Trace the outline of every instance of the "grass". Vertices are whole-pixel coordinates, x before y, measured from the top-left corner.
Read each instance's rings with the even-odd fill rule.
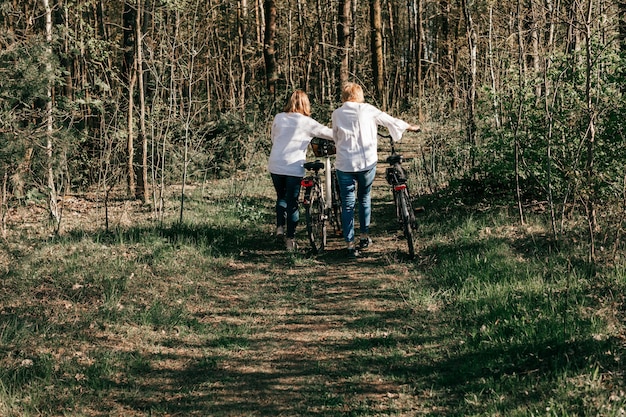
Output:
[[[177,222],[176,202],[170,202],[169,222],[158,225],[149,220],[149,213],[137,209],[135,224],[104,233],[88,215],[60,237],[52,237],[37,227],[38,218],[13,223],[7,240],[0,244],[1,258],[8,261],[0,271],[0,416],[417,416],[622,416],[626,411],[623,314],[626,277],[625,265],[606,265],[595,278],[587,277],[576,247],[552,251],[540,216],[521,228],[503,207],[471,211],[440,201],[440,208],[431,204],[420,218],[417,260],[408,261],[405,246],[393,230],[385,186],[375,186],[373,235],[375,244],[359,262],[344,260],[341,242],[331,239],[329,252],[311,256],[301,235],[301,251],[290,255],[272,240],[272,203],[269,181],[247,190],[231,178],[188,193],[183,224]],[[21,216],[32,217],[33,209],[22,208]]]

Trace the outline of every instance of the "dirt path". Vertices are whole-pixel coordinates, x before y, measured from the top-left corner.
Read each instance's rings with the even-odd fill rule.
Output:
[[[388,355],[401,355],[402,351],[396,351],[398,338],[406,335],[402,319],[409,311],[396,286],[411,275],[404,267],[381,268],[379,254],[350,263],[333,259],[327,262],[323,259],[310,260],[306,266],[287,267],[282,274],[266,274],[261,262],[255,262],[256,270],[241,273],[226,286],[219,289],[223,297],[232,299],[220,310],[212,311],[207,318],[216,326],[228,324],[242,332],[240,340],[223,341],[225,349],[220,349],[220,343],[209,349],[212,355],[220,356],[211,372],[206,410],[211,410],[210,415],[339,415],[356,409],[373,410],[384,415],[392,411],[399,415],[414,415],[414,406],[403,384],[381,373]]]
[[[405,362],[405,357],[414,357],[423,346],[412,341],[416,329],[407,324],[415,321],[406,317],[414,313],[403,294],[402,288],[407,281],[418,279],[413,264],[407,260],[406,243],[383,220],[372,224],[373,246],[364,253],[364,257],[356,260],[346,260],[343,239],[336,237],[331,238],[326,252],[317,256],[308,255],[305,242],[301,241],[300,251],[296,256],[285,253],[280,246],[246,252],[232,267],[237,271],[229,282],[222,282],[216,290],[220,295],[219,308],[205,312],[205,319],[217,327],[230,326],[237,335],[208,347],[206,354],[217,356],[209,377],[197,392],[207,403],[202,407],[210,415],[298,416],[313,415],[381,415],[414,416],[423,406],[406,382],[406,366],[415,359]],[[388,204],[381,195],[389,192],[383,178],[379,173],[375,188],[375,218],[380,217]]]

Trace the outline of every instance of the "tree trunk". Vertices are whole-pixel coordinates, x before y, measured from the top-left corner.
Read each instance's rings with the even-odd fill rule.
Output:
[[[469,54],[468,90],[466,99],[467,103],[467,136],[468,142],[471,148],[471,168],[475,168],[475,150],[477,137],[476,132],[475,108],[476,100],[477,64],[477,35],[467,0],[461,0],[462,4],[463,12],[466,24],[466,32]]]
[[[520,133],[524,110],[525,70],[525,60],[523,28],[522,7],[522,1],[518,0],[517,5],[517,27],[518,49],[518,80],[519,98],[517,118],[514,133],[514,171],[516,186],[516,197],[520,222],[521,226],[525,224],[524,214],[523,210],[521,194],[520,177],[520,157],[521,159]]]
[[[266,21],[264,39],[264,54],[266,74],[266,84],[268,91],[271,95],[275,95],[276,91],[276,83],[278,79],[275,44],[276,34],[276,24],[277,12],[275,0],[264,0],[265,16],[265,23]]]
[[[626,57],[626,0],[620,0],[619,5],[619,44],[622,55]],[[626,83],[624,80],[626,77],[626,69],[624,65],[622,65],[621,75],[622,77],[622,82],[620,88],[622,94],[626,94]]]
[[[139,137],[142,148],[141,171],[141,179],[139,182],[138,193],[137,197],[142,200],[145,205],[149,202],[148,181],[148,140],[146,128],[146,119],[145,92],[143,67],[144,63],[143,59],[142,28],[141,18],[143,10],[141,0],[137,0],[137,9],[135,25],[136,33],[135,40],[136,50],[136,62],[137,76],[139,95]]]
[[[556,212],[553,189],[553,165],[552,146],[554,133],[554,102],[552,90],[553,88],[549,79],[549,72],[551,65],[551,58],[554,52],[553,45],[555,25],[554,6],[552,0],[546,0],[546,6],[547,10],[546,50],[543,68],[543,76],[544,104],[546,131],[546,190],[552,231],[555,241],[559,240],[559,234],[556,223]]]
[[[626,0],[619,0],[619,31],[620,49],[622,53],[626,53]]]
[[[341,87],[349,80],[349,53],[350,31],[351,25],[350,20],[351,6],[351,0],[339,0],[339,5],[338,9],[339,15],[337,31],[340,61],[339,76],[339,87],[338,91],[341,91]]]
[[[61,211],[58,202],[58,197],[54,173],[53,162],[53,112],[53,98],[52,61],[52,10],[48,0],[42,0],[45,11],[45,25],[47,46],[46,61],[46,75],[48,79],[46,110],[46,145],[47,167],[47,183],[49,196],[49,206],[50,214],[54,222],[56,234],[60,231],[61,215]]]
[[[246,86],[246,70],[245,53],[247,41],[245,26],[247,19],[247,10],[248,8],[246,0],[241,0],[238,9],[238,16],[237,23],[239,44],[238,45],[238,53],[240,70],[239,97],[239,106],[242,110],[245,108]]]
[[[125,50],[124,57],[124,69],[123,73],[125,74],[128,87],[127,131],[127,194],[130,199],[136,197],[136,175],[134,169],[134,159],[135,155],[134,144],[134,128],[133,130],[134,119],[133,115],[134,109],[134,91],[137,75],[136,67],[137,62],[133,37],[137,36],[134,31],[135,21],[133,5],[127,0],[125,3],[123,16],[124,46]]]
[[[2,183],[2,189],[1,196],[2,196],[0,204],[0,232],[1,230],[0,236],[5,240],[7,236],[6,218],[8,211],[8,193],[7,189],[8,179],[8,171],[5,171],[3,176]]]
[[[418,96],[418,119],[422,121],[422,112],[424,93],[424,83],[422,69],[423,49],[424,51],[423,40],[424,36],[423,31],[422,4],[422,0],[416,0],[416,6],[415,14],[416,38],[415,62],[416,70],[416,77]]]
[[[586,79],[585,86],[586,105],[588,114],[587,141],[587,158],[586,162],[587,180],[587,194],[586,211],[588,219],[589,231],[589,241],[588,260],[591,268],[595,271],[595,263],[596,259],[595,248],[595,235],[597,230],[595,185],[596,179],[594,158],[595,148],[595,140],[596,128],[595,123],[596,113],[592,99],[592,71],[593,67],[592,46],[592,28],[591,24],[593,5],[593,0],[587,0],[587,13],[585,21],[585,32],[584,32],[586,59],[585,74]]]
[[[533,80],[535,87],[535,96],[536,104],[539,105],[542,93],[541,84],[538,80],[538,77],[540,73],[540,59],[538,25],[535,12],[533,8],[535,3],[531,0],[528,0],[528,26],[527,31],[529,32],[530,40],[531,54],[529,59],[531,60],[530,65],[533,70]]]
[[[127,191],[128,197],[136,197],[136,175],[134,169],[134,159],[135,155],[134,144],[134,131],[133,127],[134,123],[134,119],[133,115],[134,109],[134,104],[133,100],[134,92],[134,88],[136,81],[136,74],[134,71],[129,82],[128,91],[129,98],[128,99],[127,122],[127,148],[128,156],[127,163],[128,187]]]
[[[499,90],[498,85],[498,80],[496,79],[494,67],[495,63],[493,57],[494,53],[493,48],[493,5],[489,4],[489,20],[488,43],[488,50],[489,72],[491,83],[492,104],[494,116],[494,124],[498,130],[501,128],[500,107],[498,99],[498,94]]]
[[[380,0],[370,0],[371,35],[371,44],[372,66],[375,89],[376,96],[379,103],[383,110],[387,109],[386,96],[384,89],[384,63],[383,46],[382,25],[381,4]]]

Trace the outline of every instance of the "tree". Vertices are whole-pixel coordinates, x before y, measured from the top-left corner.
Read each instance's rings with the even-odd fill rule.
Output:
[[[135,197],[137,192],[136,187],[135,158],[134,115],[134,105],[135,85],[137,81],[137,57],[135,53],[137,49],[136,43],[137,43],[135,26],[136,20],[135,14],[139,12],[134,7],[130,0],[126,0],[124,4],[123,22],[124,34],[124,74],[126,75],[127,89],[128,93],[127,98],[128,107],[127,112],[127,150],[128,154],[127,165],[127,193],[129,197]]]
[[[145,98],[144,71],[142,23],[141,17],[143,14],[143,6],[141,0],[136,0],[135,35],[136,42],[135,43],[136,65],[139,95],[139,141],[141,144],[141,174],[139,183],[138,196],[145,204],[149,201],[148,178],[148,140],[146,128],[146,107]]]
[[[341,91],[341,87],[349,80],[349,54],[351,31],[351,16],[352,0],[339,0],[338,5],[338,14],[339,14],[337,31],[339,55],[341,63],[339,67],[339,86],[338,91]]]
[[[469,54],[468,83],[466,98],[467,102],[467,121],[466,126],[468,143],[472,150],[472,168],[476,165],[475,156],[477,142],[477,129],[475,116],[476,110],[477,73],[477,47],[478,37],[473,20],[471,11],[467,0],[461,1],[466,27],[466,37]]]
[[[47,183],[50,215],[54,221],[56,233],[60,231],[61,219],[61,209],[58,203],[58,196],[55,178],[54,165],[54,150],[53,135],[54,129],[53,106],[53,90],[54,84],[52,60],[52,9],[48,0],[42,0],[45,11],[45,35],[47,44],[46,55],[46,62],[45,66],[48,85],[47,89],[46,114],[46,145],[47,167]]]
[[[376,96],[383,110],[387,108],[387,103],[384,85],[384,62],[383,47],[382,26],[381,5],[380,0],[370,0],[371,38],[372,67]]]
[[[271,95],[274,95],[276,91],[276,83],[278,79],[275,44],[276,42],[276,24],[277,12],[276,5],[274,0],[264,0],[265,16],[265,23],[266,21],[264,40],[264,53],[266,72],[266,84],[268,91]]]

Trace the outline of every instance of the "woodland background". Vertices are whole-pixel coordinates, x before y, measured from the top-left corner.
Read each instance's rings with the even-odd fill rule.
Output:
[[[601,255],[606,260],[616,259],[622,246],[626,201],[626,100],[626,1],[603,0],[405,0],[257,0],[37,0],[1,0],[0,5],[0,157],[2,234],[7,234],[6,213],[14,206],[45,200],[55,232],[61,231],[63,196],[91,191],[106,205],[114,191],[124,189],[124,198],[142,200],[161,219],[167,187],[184,185],[249,170],[269,151],[268,130],[272,119],[293,89],[302,88],[310,95],[316,119],[328,124],[331,111],[339,105],[338,90],[347,79],[363,84],[368,101],[397,116],[425,125],[420,151],[420,194],[436,197],[439,193],[454,192],[461,198],[484,198],[514,207],[522,224],[527,210],[543,211],[551,226],[552,242],[588,241],[587,261],[592,269]],[[184,211],[181,197],[180,221]]]

